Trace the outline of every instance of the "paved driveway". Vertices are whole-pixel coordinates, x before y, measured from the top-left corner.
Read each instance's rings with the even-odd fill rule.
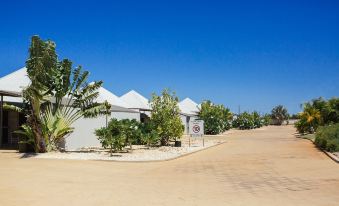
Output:
[[[225,144],[172,161],[152,163],[125,163],[92,161],[52,160],[26,158],[18,160],[18,154],[7,151],[0,151],[0,205],[120,205],[248,205],[334,205],[339,205],[339,164],[335,163],[306,140],[298,139],[293,136],[295,130],[290,125],[280,127],[268,127],[252,131],[243,131],[225,135],[228,140]]]

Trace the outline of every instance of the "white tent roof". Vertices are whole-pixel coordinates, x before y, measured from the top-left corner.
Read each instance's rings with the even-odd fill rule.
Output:
[[[107,100],[107,102],[113,105],[121,107],[128,108],[128,105],[117,96],[111,92],[106,89],[102,87],[100,87],[98,91],[99,91],[99,95],[97,99],[98,102],[102,103]]]
[[[178,103],[180,111],[184,114],[193,115],[197,115],[197,114],[199,111],[198,104],[189,98],[185,98],[185,99]]]
[[[14,92],[21,93],[24,88],[30,85],[30,81],[27,75],[27,71],[26,67],[24,67],[7,75],[0,78],[0,90],[12,91]],[[4,101],[15,102],[22,102],[22,98],[20,97],[4,97]]]
[[[128,106],[128,108],[134,109],[149,110],[151,109],[148,99],[143,96],[137,92],[133,90],[132,90],[120,97],[121,100],[125,102]]]
[[[21,91],[30,84],[30,80],[27,75],[27,71],[26,67],[24,67],[7,75],[1,78],[0,79],[0,90],[10,91],[19,93],[23,92]],[[118,97],[109,91],[102,87],[99,90],[99,96],[97,100],[99,102],[104,102],[106,99],[112,106],[112,110],[121,111],[121,110],[132,111],[127,109],[127,104],[125,103]],[[9,97],[5,96],[3,101],[14,102],[21,102],[23,101],[21,97]]]

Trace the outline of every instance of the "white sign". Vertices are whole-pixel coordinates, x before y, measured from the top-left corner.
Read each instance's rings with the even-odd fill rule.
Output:
[[[204,133],[204,121],[202,120],[194,120],[189,122],[189,134],[193,136],[202,136]]]

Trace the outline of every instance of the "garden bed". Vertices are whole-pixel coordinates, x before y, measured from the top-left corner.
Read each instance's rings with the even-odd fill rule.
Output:
[[[188,141],[184,141],[182,147],[173,147],[169,146],[155,147],[148,148],[143,145],[133,145],[132,149],[128,152],[115,153],[111,156],[108,151],[101,148],[84,148],[80,151],[68,152],[54,152],[37,154],[34,158],[57,159],[83,160],[95,160],[118,161],[160,161],[173,159],[191,153],[211,147],[226,142],[222,139],[205,140],[203,147],[202,142],[202,138],[198,138],[194,139],[191,139],[191,147]]]
[[[318,147],[321,150],[329,157],[334,161],[338,163],[339,163],[339,152],[329,152],[325,150]],[[315,144],[315,134],[308,134],[304,135],[301,135],[298,137],[309,140],[314,144]]]

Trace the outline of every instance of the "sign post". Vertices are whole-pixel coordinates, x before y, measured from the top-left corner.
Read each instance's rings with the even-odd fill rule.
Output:
[[[204,134],[204,121],[202,120],[193,120],[189,122],[189,133],[190,137],[202,137]],[[203,140],[203,147],[204,145],[204,138]],[[189,146],[190,144],[190,138],[189,140]]]

